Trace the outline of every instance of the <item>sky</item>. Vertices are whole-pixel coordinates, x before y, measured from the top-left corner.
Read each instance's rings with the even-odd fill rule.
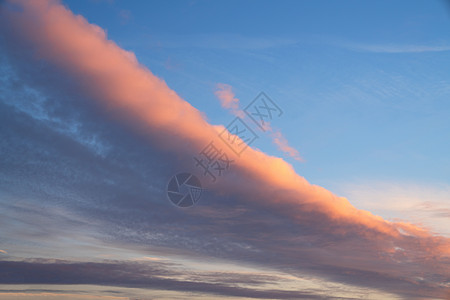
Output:
[[[6,0],[0,2],[0,299],[450,299],[450,144],[449,140],[450,120],[450,4],[446,1],[248,1],[106,1]]]

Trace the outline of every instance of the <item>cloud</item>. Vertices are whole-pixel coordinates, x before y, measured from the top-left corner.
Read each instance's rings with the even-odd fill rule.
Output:
[[[343,43],[342,45],[346,48],[350,49],[350,50],[367,52],[380,53],[416,53],[439,52],[443,52],[450,51],[450,45],[412,45],[390,44],[371,44],[349,43]]]
[[[437,52],[443,52],[450,51],[450,46],[431,46],[409,45],[361,45],[355,47],[358,49],[363,50],[371,52],[384,53],[416,53]]]
[[[216,89],[215,93],[216,97],[220,100],[222,107],[228,109],[234,115],[241,118],[245,118],[245,114],[239,107],[239,99],[236,98],[231,86],[226,84],[220,83],[216,84]]]
[[[128,23],[132,17],[131,11],[123,9],[119,11],[119,15],[120,23],[123,25]]]
[[[128,300],[128,297],[104,296],[82,295],[77,294],[59,293],[46,292],[36,293],[12,292],[2,292],[0,295],[0,299],[9,299],[20,300],[24,299],[43,300],[56,299],[79,300]]]
[[[296,45],[299,41],[291,38],[269,37],[253,37],[236,34],[218,34],[187,34],[179,35],[173,34],[157,35],[154,40],[148,41],[148,45],[151,47],[164,48],[183,48],[214,49],[222,50],[245,51],[250,51],[274,48],[279,47],[286,47]]]
[[[371,181],[367,182],[340,183],[336,188],[340,193],[351,199],[357,199],[357,205],[378,214],[385,216],[391,220],[407,220],[428,229],[433,232],[438,232],[446,236],[450,236],[450,207],[449,203],[450,195],[450,186],[442,184],[427,184],[419,182],[394,182]]]
[[[220,101],[222,106],[223,107],[230,110],[232,114],[238,117],[242,118],[246,117],[245,113],[239,107],[239,99],[236,98],[231,86],[227,84],[219,83],[216,86],[215,94]],[[273,130],[267,121],[264,125],[266,131],[269,131],[272,138],[273,143],[282,151],[291,157],[298,161],[304,161],[300,156],[298,151],[290,146],[289,145],[287,140],[282,134],[279,130],[273,132]]]
[[[177,271],[171,270],[161,263],[139,263],[111,261],[107,262],[73,262],[59,260],[55,261],[35,260],[29,261],[0,261],[0,278],[4,278],[1,283],[10,284],[87,284],[136,288],[162,289],[176,291],[198,292],[215,295],[267,299],[325,299],[313,291],[292,291],[268,289],[261,288],[268,283],[272,283],[282,279],[275,276],[217,272],[209,272],[205,274],[194,274],[186,273],[186,279],[176,278],[185,275]],[[259,288],[247,288],[239,287],[240,284],[258,286]]]
[[[273,137],[273,142],[277,145],[279,149],[291,157],[298,161],[303,161],[303,160],[300,156],[299,152],[294,148],[290,146],[289,145],[287,140],[282,134],[280,131],[275,131],[271,133],[272,139]]]
[[[108,241],[112,246],[167,255],[180,255],[193,259],[219,259],[268,267],[290,274],[308,273],[332,281],[380,289],[407,297],[442,297],[448,288],[448,257],[450,250],[448,239],[434,235],[408,223],[390,222],[367,211],[357,209],[346,199],[310,183],[294,172],[293,167],[281,159],[250,148],[237,159],[232,169],[215,184],[208,183],[191,161],[212,139],[232,158],[234,154],[216,137],[225,127],[208,125],[199,111],[182,99],[161,80],[139,63],[133,53],[123,50],[107,38],[103,30],[54,1],[16,1],[16,8],[3,4],[0,13],[0,30],[9,65],[3,69],[0,117],[2,159],[1,178],[2,231],[7,233],[8,251],[33,257],[44,248],[48,257],[57,256],[67,250],[66,255],[97,255],[100,242]],[[207,189],[201,203],[192,210],[182,211],[173,209],[168,203],[164,191],[168,178],[180,169],[198,173]],[[229,288],[229,286],[180,282],[182,286],[197,290],[209,290],[214,287],[215,292],[263,297],[263,292]],[[109,271],[90,275],[89,282],[97,284],[105,273],[112,280],[119,274],[118,269],[131,270],[123,264],[107,265]],[[29,280],[39,280],[47,270],[63,273],[57,266],[39,265]],[[166,281],[150,277],[135,280],[177,286],[179,282]],[[78,281],[86,265],[81,264],[70,271]],[[3,267],[14,266],[18,273],[29,265],[4,262]],[[275,294],[277,298],[299,295],[287,290]],[[89,238],[89,246],[82,246],[82,237]],[[34,242],[41,246],[30,249],[27,245]],[[90,264],[96,271],[101,269],[98,265]]]

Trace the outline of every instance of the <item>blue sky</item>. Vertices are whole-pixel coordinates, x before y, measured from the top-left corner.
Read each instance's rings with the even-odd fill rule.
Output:
[[[205,112],[213,124],[226,124],[232,118],[223,111],[213,93],[215,84],[219,82],[231,85],[242,104],[249,103],[262,89],[285,110],[285,115],[273,125],[282,130],[292,146],[300,151],[306,162],[302,163],[291,160],[297,171],[314,183],[327,184],[328,181],[357,179],[413,181],[446,183],[449,179],[448,141],[445,137],[449,129],[448,75],[450,19],[445,2],[435,1],[282,1],[275,5],[269,1],[220,2],[216,1],[155,2],[149,1],[145,3],[66,1],[67,5],[75,12],[83,15],[90,21],[106,29],[110,38],[126,49],[135,52],[139,60],[165,81],[178,93],[199,109]],[[256,146],[274,155],[282,155],[263,136]]]
[[[0,154],[0,276],[0,299],[64,294],[70,300],[87,294],[93,299],[114,296],[124,299],[143,298],[297,298],[379,299],[444,298],[449,289],[448,266],[450,227],[450,100],[450,4],[441,1],[75,1],[64,0],[61,4],[43,1],[46,11],[29,4],[2,4],[0,24]],[[245,119],[259,137],[243,157],[236,158],[236,167],[215,185],[208,186],[199,204],[186,211],[172,207],[165,197],[167,181],[174,174],[192,167],[192,157],[214,132],[212,125],[227,126],[235,117],[216,94],[222,83],[231,89],[242,110],[263,90],[284,112],[269,125],[300,153],[300,162],[278,148],[271,133],[259,130],[249,119]],[[144,70],[119,48],[132,52]],[[178,117],[164,119],[167,107]],[[143,106],[130,95],[142,97]],[[421,255],[433,257],[424,263]],[[152,74],[166,82],[166,88]]]

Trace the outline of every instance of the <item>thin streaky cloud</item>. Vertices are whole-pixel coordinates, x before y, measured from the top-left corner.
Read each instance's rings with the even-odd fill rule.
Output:
[[[439,52],[443,52],[450,51],[450,46],[446,45],[437,46],[423,45],[411,45],[389,44],[367,44],[349,43],[345,43],[340,45],[350,50],[357,51],[379,53],[393,53],[391,54],[400,53],[416,53]]]
[[[419,224],[433,232],[437,232],[448,237],[450,236],[450,186],[436,184],[434,185],[417,182],[397,182],[397,183],[378,181],[371,181],[367,182],[339,183],[338,191],[350,199],[357,199],[356,205],[384,216],[389,219],[394,220],[403,220],[409,217],[409,221]]]
[[[283,152],[296,160],[300,162],[304,161],[297,150],[289,145],[288,141],[287,140],[279,130],[275,130],[277,131],[272,131],[270,134],[272,138],[273,143],[276,144],[279,149]]]
[[[165,48],[192,48],[205,49],[228,50],[257,50],[281,47],[287,47],[295,45],[299,42],[295,39],[275,37],[257,37],[245,36],[237,34],[213,34],[215,35],[204,34],[178,35],[172,34],[174,35],[155,36],[153,40],[148,41],[147,45],[150,47]]]
[[[366,42],[357,42],[350,40],[336,37],[326,36],[315,36],[310,38],[318,44],[324,44],[336,47],[343,48],[353,51],[361,52],[384,53],[388,54],[389,53],[395,54],[396,53],[416,53],[439,52],[443,52],[450,51],[450,42],[430,42],[430,44],[416,44],[398,43],[380,42],[376,43]]]
[[[301,290],[280,290],[264,288],[265,285],[284,280],[277,276],[258,274],[247,274],[216,272],[197,273],[190,271],[168,269],[163,265],[156,263],[145,263],[116,261],[104,262],[73,262],[69,261],[36,259],[29,261],[0,261],[0,275],[4,278],[3,283],[12,284],[88,284],[134,288],[161,289],[175,291],[198,292],[218,296],[225,296],[267,299],[326,299],[316,289]],[[239,287],[243,284],[249,287]]]
[[[23,292],[0,292],[0,299],[11,300],[11,299],[16,300],[26,300],[30,299],[37,300],[50,300],[54,299],[75,300],[129,300],[129,297],[113,296],[88,295],[74,294],[65,293],[49,292],[43,292],[37,293],[29,292],[31,293]]]

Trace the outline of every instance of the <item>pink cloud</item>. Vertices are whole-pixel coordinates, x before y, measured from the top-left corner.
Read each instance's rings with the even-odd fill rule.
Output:
[[[215,92],[216,97],[220,100],[222,107],[227,109],[231,111],[231,113],[238,117],[243,118],[245,117],[245,113],[239,108],[239,99],[236,98],[231,86],[227,84],[219,83],[216,85],[216,89],[217,88]]]
[[[278,147],[279,149],[291,157],[298,161],[303,161],[303,160],[300,156],[299,152],[294,148],[289,145],[287,140],[282,134],[280,131],[275,131],[271,133],[271,134],[273,141]]]

